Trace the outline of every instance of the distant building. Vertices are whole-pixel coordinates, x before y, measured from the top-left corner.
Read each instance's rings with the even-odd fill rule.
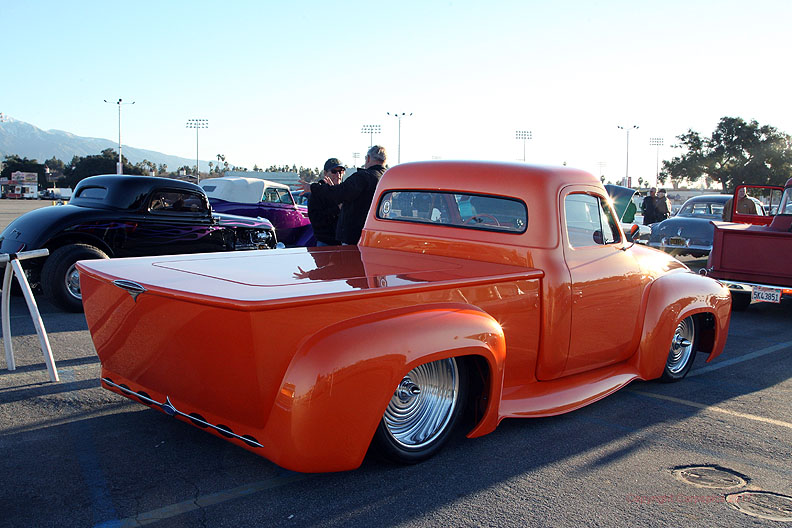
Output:
[[[17,171],[10,174],[10,178],[0,178],[0,192],[4,198],[17,198],[34,199],[38,197],[38,174],[34,173]]]
[[[293,172],[273,172],[241,171],[225,171],[222,176],[231,177],[241,177],[262,179],[286,185],[293,189],[299,187],[300,181],[299,173]]]

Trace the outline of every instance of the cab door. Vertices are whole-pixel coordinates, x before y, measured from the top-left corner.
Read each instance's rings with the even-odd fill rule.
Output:
[[[744,223],[756,225],[769,225],[778,208],[784,188],[779,186],[740,185],[736,189],[731,201],[725,204],[731,208],[731,222]],[[738,198],[741,189],[745,189],[748,197],[756,206],[742,209]]]
[[[626,360],[635,352],[640,334],[639,322],[642,287],[640,269],[630,249],[632,243],[626,243],[609,202],[596,187],[585,188],[577,186],[562,193],[562,227],[565,259],[570,275],[570,289],[572,298],[570,343],[564,375],[574,374]]]

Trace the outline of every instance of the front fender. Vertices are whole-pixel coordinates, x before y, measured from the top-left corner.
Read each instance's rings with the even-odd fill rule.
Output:
[[[280,465],[293,470],[332,471],[354,469],[361,464],[383,413],[398,384],[406,373],[416,366],[439,359],[471,355],[480,355],[488,362],[490,370],[489,409],[482,421],[497,423],[497,404],[502,386],[505,344],[502,328],[491,316],[478,308],[462,304],[434,304],[387,311],[354,318],[324,329],[307,340],[294,356],[287,370],[265,429],[265,437],[271,450],[267,456]]]
[[[661,276],[652,283],[648,296],[640,344],[634,360],[636,368],[641,378],[646,380],[659,378],[662,374],[666,363],[672,338],[680,321],[695,314],[706,313],[713,314],[715,321],[714,334],[708,361],[712,360],[721,353],[725,345],[730,320],[731,298],[727,288],[714,280],[688,272],[680,272]]]

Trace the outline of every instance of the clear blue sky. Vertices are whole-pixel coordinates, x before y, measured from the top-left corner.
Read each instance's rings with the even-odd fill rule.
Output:
[[[514,138],[516,129],[533,131],[526,150],[528,162],[574,166],[615,180],[625,174],[626,136],[616,125],[641,126],[630,134],[630,176],[654,179],[657,149],[648,145],[651,137],[664,138],[659,159],[672,157],[674,137],[691,128],[708,135],[723,115],[754,119],[792,134],[789,31],[792,5],[788,0],[722,1],[668,0],[664,2],[612,1],[398,1],[394,2],[242,1],[139,1],[122,3],[0,0],[2,79],[0,83],[0,112],[44,129],[65,130],[81,136],[118,139],[118,108],[102,100],[136,102],[122,108],[122,144],[187,157],[195,157],[195,131],[184,127],[189,118],[208,118],[210,128],[200,131],[200,159],[209,161],[222,152],[230,163],[245,166],[293,163],[314,167],[333,155],[352,165],[352,152],[364,153],[370,142],[361,125],[380,124],[383,131],[373,139],[387,147],[393,164],[397,160],[398,122],[385,112],[413,112],[401,124],[401,162],[436,158],[522,160],[523,142]]]

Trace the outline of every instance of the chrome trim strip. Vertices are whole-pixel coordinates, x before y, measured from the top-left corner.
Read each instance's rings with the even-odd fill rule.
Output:
[[[670,248],[668,249],[687,249],[701,251],[711,251],[713,246],[699,245],[692,245],[682,246],[666,244],[663,244],[655,242],[650,242],[646,245],[658,249]]]
[[[166,396],[166,403],[161,403],[148,397],[143,396],[132,390],[121,386],[104,377],[100,380],[108,385],[118,389],[126,394],[132,395],[153,405],[160,407],[164,413],[170,416],[179,415],[193,422],[199,423],[218,432],[223,435],[234,437],[248,444],[256,447],[263,448],[264,446],[256,441],[242,436],[227,430],[218,427],[210,423],[180,411],[173,405],[168,396]]]
[[[746,282],[728,280],[720,279],[716,279],[721,283],[727,286],[731,290],[736,290],[750,293],[755,286],[774,289],[783,291],[781,292],[783,297],[789,296],[789,294],[784,294],[783,289],[792,289],[789,287],[766,284]]]

